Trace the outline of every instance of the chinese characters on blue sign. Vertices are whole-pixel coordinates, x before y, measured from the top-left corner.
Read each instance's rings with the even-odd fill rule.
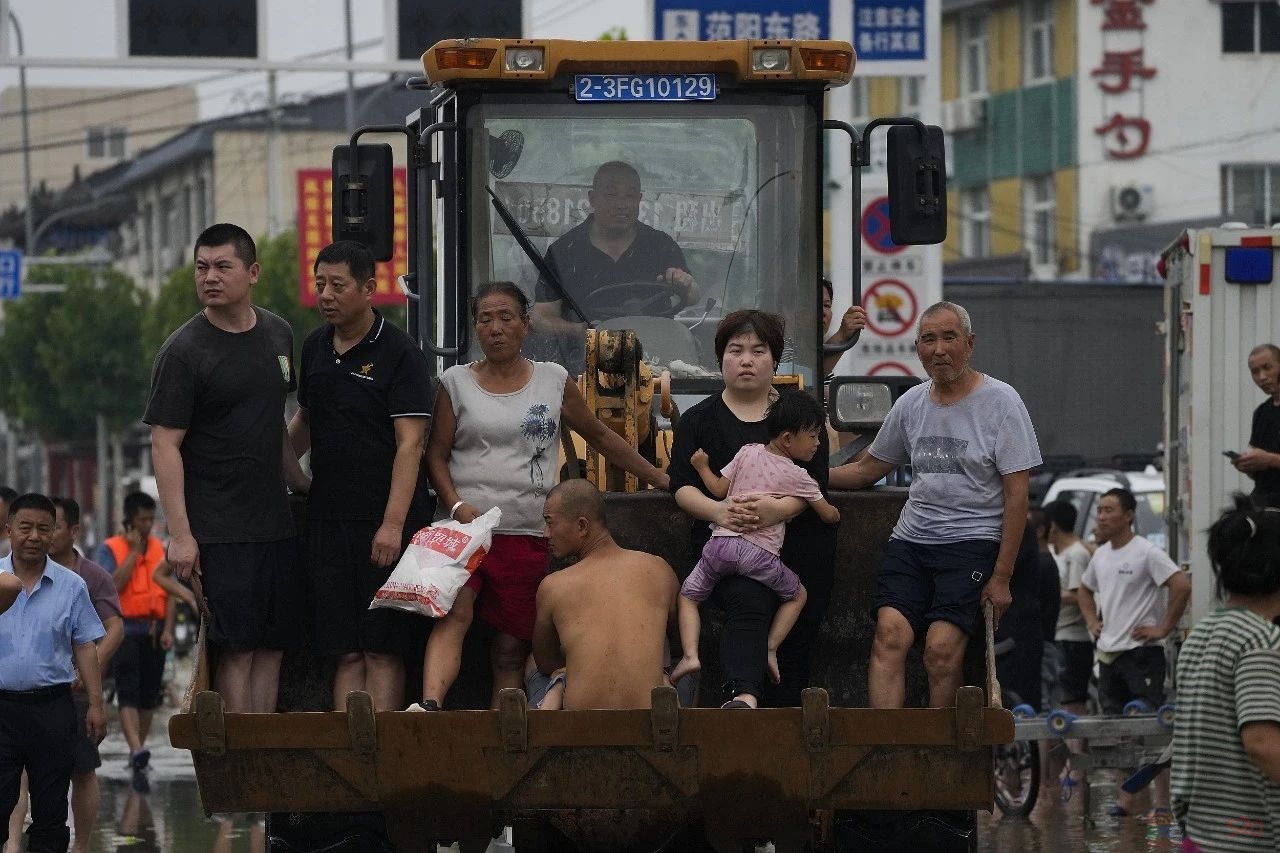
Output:
[[[0,299],[18,299],[21,295],[22,263],[22,253],[14,250],[0,251]]]
[[[854,0],[854,45],[859,61],[898,60],[923,60],[925,56],[925,0]]]
[[[661,40],[791,39],[824,39],[829,37],[827,0],[689,0],[655,0],[655,36]]]

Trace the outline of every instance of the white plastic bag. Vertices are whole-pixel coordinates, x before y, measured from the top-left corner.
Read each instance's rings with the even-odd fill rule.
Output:
[[[370,609],[385,607],[437,618],[447,615],[458,593],[485,557],[491,545],[493,530],[500,524],[501,512],[496,506],[467,524],[445,519],[415,533],[397,565],[370,603]]]

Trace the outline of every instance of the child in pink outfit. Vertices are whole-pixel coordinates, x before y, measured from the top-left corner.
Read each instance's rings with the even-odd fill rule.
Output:
[[[775,615],[768,635],[768,672],[775,683],[780,680],[776,650],[794,626],[808,596],[797,575],[781,561],[779,556],[785,533],[785,523],[780,523],[742,534],[712,524],[712,537],[703,549],[700,560],[682,585],[678,606],[678,618],[683,656],[669,675],[672,683],[701,668],[698,651],[701,624],[699,607],[722,577],[739,574],[760,582],[778,594],[782,602]],[[825,499],[816,481],[796,463],[811,460],[819,447],[819,431],[825,428],[825,415],[819,401],[799,390],[781,393],[765,416],[769,444],[746,444],[717,476],[709,467],[707,454],[699,448],[690,459],[709,491],[718,498],[745,496],[797,497],[807,501],[825,523],[838,524],[840,512]]]

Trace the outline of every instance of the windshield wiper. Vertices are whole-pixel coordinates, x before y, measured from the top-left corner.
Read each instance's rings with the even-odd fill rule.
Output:
[[[491,197],[492,205],[509,230],[522,250],[534,265],[544,279],[548,281],[561,298],[588,326],[593,326],[585,314],[573,298],[568,295],[556,274],[539,254],[527,235],[491,187],[484,187]]]

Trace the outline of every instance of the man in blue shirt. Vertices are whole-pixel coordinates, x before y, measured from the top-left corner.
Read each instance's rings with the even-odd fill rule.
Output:
[[[7,526],[13,553],[0,560],[0,575],[14,575],[22,585],[12,605],[0,615],[0,815],[10,815],[18,799],[22,771],[28,773],[32,820],[26,839],[29,853],[66,853],[70,842],[66,803],[75,753],[75,712],[70,688],[78,673],[89,697],[85,732],[97,744],[105,733],[105,717],[95,642],[105,634],[82,578],[48,558],[55,522],[55,505],[44,495],[26,494],[11,504]],[[0,822],[0,843],[8,842],[8,821]]]

